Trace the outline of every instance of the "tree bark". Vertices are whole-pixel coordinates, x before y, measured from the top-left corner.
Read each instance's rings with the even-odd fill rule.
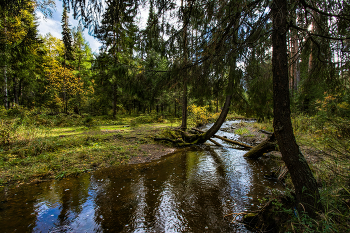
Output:
[[[211,136],[214,137],[230,143],[232,143],[236,145],[238,145],[245,148],[252,148],[254,147],[247,144],[239,142],[229,139],[219,136],[215,135]],[[202,133],[206,133],[204,131],[194,128],[192,128],[194,130]],[[210,140],[209,138],[208,140]]]
[[[23,101],[22,94],[23,93],[22,88],[22,84],[23,80],[21,77],[19,81],[18,91],[18,104],[20,104],[19,102],[20,102],[19,100],[21,96],[21,104]]]
[[[265,153],[271,152],[272,151],[276,151],[277,143],[274,134],[272,134],[269,138],[259,144],[251,149],[251,150],[244,155],[244,157],[254,159],[256,159],[260,157]]]
[[[185,78],[185,72],[184,68],[181,72],[183,83],[183,88],[182,107],[182,121],[181,128],[184,132],[187,128],[187,78]],[[187,42],[187,20],[185,16],[185,11],[183,1],[185,0],[181,0],[181,8],[183,20],[183,27],[184,25],[183,32],[183,54],[184,58],[183,65],[183,69],[187,64],[188,55]]]
[[[14,105],[18,105],[19,103],[18,98],[19,100],[18,95],[18,89],[16,76],[14,74],[13,79],[13,91],[14,101]]]
[[[115,84],[113,84],[113,118],[117,117],[116,116],[116,108],[117,96]]]
[[[237,84],[241,81],[236,79],[240,78],[239,77],[236,73],[236,66],[237,68],[236,62],[237,58],[236,54],[233,54],[230,59],[230,66],[227,89],[227,93],[225,102],[222,110],[219,116],[219,117],[211,128],[205,133],[204,138],[205,141],[213,137],[220,128],[224,122],[229,111],[229,109],[233,95],[234,89],[237,88]]]
[[[278,142],[279,148],[282,154],[282,158],[291,174],[291,178],[295,188],[296,194],[297,207],[299,211],[305,210],[311,217],[316,217],[316,211],[322,211],[323,208],[320,202],[320,197],[315,178],[314,177],[304,157],[300,151],[294,136],[290,115],[290,107],[288,75],[288,66],[286,41],[287,25],[287,0],[274,0],[271,9],[273,25],[272,39],[273,51],[272,63],[273,73],[273,88],[274,110],[274,121],[273,123],[275,135]]]
[[[207,140],[214,136],[216,133],[220,128],[224,122],[229,111],[229,107],[231,102],[232,96],[233,95],[227,95],[226,98],[224,106],[221,112],[219,117],[211,128],[205,133],[204,140]]]
[[[64,72],[63,70],[64,75],[64,79],[62,80],[64,80],[63,93],[63,99],[64,109],[64,113],[68,114],[66,113],[68,113],[67,110],[67,104],[68,106],[67,101],[68,103],[67,99],[66,86],[65,86],[67,82],[66,77],[65,71],[66,67],[66,53],[65,51],[64,58]]]
[[[210,141],[216,145],[222,147],[224,146],[212,139],[209,139],[209,141]]]
[[[7,68],[7,23],[6,12],[5,14],[5,24],[4,29],[5,39],[5,43],[4,60],[5,58],[4,64],[5,62],[3,71],[4,73],[4,105],[5,109],[9,109],[8,93],[8,89]]]

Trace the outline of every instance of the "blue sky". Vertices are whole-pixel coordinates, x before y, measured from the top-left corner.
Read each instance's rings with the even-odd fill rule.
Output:
[[[51,18],[45,18],[43,14],[39,11],[35,12],[38,18],[39,25],[38,29],[40,34],[44,35],[50,32],[53,36],[62,39],[61,31],[62,31],[61,25],[61,21],[63,9],[63,1],[55,0],[56,5],[56,9],[53,13]],[[88,34],[88,30],[85,28],[84,33],[85,40],[89,42],[92,52],[98,53],[101,43],[96,39]],[[139,13],[137,17],[138,24],[140,28],[145,28],[149,10],[147,6],[142,8]],[[69,23],[72,27],[70,28],[77,27],[79,24],[78,20],[74,20],[71,11],[69,17]]]
[[[53,36],[61,39],[62,37],[61,33],[62,31],[61,22],[62,14],[63,10],[62,1],[55,0],[56,4],[56,8],[54,12],[53,13],[51,18],[45,18],[41,12],[37,11],[36,14],[38,18],[39,25],[38,29],[40,34],[44,35],[50,32]],[[88,34],[88,30],[84,29],[84,36],[86,40],[87,41],[88,41],[92,51],[98,53],[99,48],[101,44],[98,40]],[[69,15],[69,23],[71,26],[71,28],[75,27],[79,25],[78,21],[73,19],[72,12]]]

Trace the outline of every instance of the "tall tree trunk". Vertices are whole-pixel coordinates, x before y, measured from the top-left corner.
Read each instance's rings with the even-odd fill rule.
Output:
[[[185,73],[185,69],[184,69],[187,64],[188,55],[187,42],[187,23],[185,15],[185,9],[184,11],[183,1],[185,0],[181,0],[181,6],[183,21],[183,27],[184,25],[183,32],[183,53],[184,59],[183,64],[183,68],[181,72],[183,83],[183,88],[182,107],[182,121],[181,128],[184,132],[187,128],[187,78],[184,76],[188,76]]]
[[[5,39],[5,43],[4,60],[4,70],[3,68],[4,76],[4,105],[5,109],[9,109],[8,93],[8,89],[7,68],[7,23],[6,12],[5,15],[5,25],[4,29]]]
[[[290,48],[290,52],[291,56],[290,55],[291,60],[290,73],[290,90],[292,91],[292,95],[297,91],[297,87],[300,80],[299,69],[299,57],[298,52],[299,48],[298,41],[297,31],[292,31],[291,34]]]
[[[18,91],[17,82],[16,75],[14,75],[13,78],[13,91],[14,101],[14,105],[18,105]]]
[[[19,99],[21,96],[21,104],[23,104],[23,100],[22,95],[23,91],[22,90],[22,84],[23,80],[24,79],[20,78],[18,88],[18,102],[19,104]]]
[[[308,69],[309,75],[309,77],[312,72],[313,66],[313,42],[311,41],[310,47],[311,49],[309,57],[308,65]],[[315,28],[315,24],[313,19],[312,18],[311,27],[311,33],[313,33],[315,29],[314,26]]]
[[[317,210],[324,210],[320,202],[320,197],[315,178],[314,177],[304,157],[300,151],[294,136],[290,115],[290,107],[288,75],[288,71],[287,48],[286,44],[287,22],[286,18],[287,14],[287,0],[274,0],[272,4],[273,30],[272,34],[273,54],[272,62],[273,70],[273,88],[274,110],[274,123],[273,121],[274,130],[283,159],[290,173],[295,188],[297,201],[297,207],[299,211],[305,210],[310,216],[315,217]]]
[[[293,72],[294,80],[294,91],[296,91],[298,90],[298,86],[300,81],[300,74],[299,57],[298,51],[299,49],[299,45],[297,33],[295,33],[293,37],[294,48],[295,54],[295,60]]]
[[[312,67],[313,69],[312,65],[313,63],[313,59],[312,44],[313,44],[311,41],[311,51],[309,57],[308,66],[308,68],[309,76],[312,72]]]
[[[113,84],[113,118],[117,117],[116,116],[116,108],[117,96],[115,84]]]
[[[226,119],[229,109],[235,88],[238,88],[238,86],[240,82],[240,76],[236,74],[236,70],[237,66],[236,62],[237,60],[237,56],[234,52],[229,59],[230,59],[230,66],[228,78],[228,82],[226,90],[226,94],[227,93],[225,102],[219,117],[211,128],[205,133],[202,141],[199,141],[202,143],[214,136],[218,130],[219,130]],[[237,33],[235,33],[234,37],[235,37],[232,41],[233,46],[236,46],[235,42],[237,38]],[[234,27],[238,27],[237,23]]]
[[[64,77],[63,81],[64,79],[63,95],[64,112],[65,113],[67,114],[67,99],[66,88],[65,84],[67,83],[65,69],[66,71],[66,53],[65,51],[64,60]]]
[[[219,98],[217,94],[216,101],[216,113],[220,112],[219,111]]]
[[[291,94],[292,95],[293,95],[294,81],[294,76],[293,72],[294,68],[294,56],[295,54],[293,44],[294,46],[293,39],[293,31],[290,31],[289,37],[291,38],[288,44],[289,48],[290,58],[290,62],[289,79],[289,86]]]
[[[186,130],[187,128],[187,84],[188,83],[184,82],[183,87],[182,105],[182,121],[181,128],[182,130]]]

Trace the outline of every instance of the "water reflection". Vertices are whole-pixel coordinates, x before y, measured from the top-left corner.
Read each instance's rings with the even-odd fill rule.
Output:
[[[32,186],[24,186],[14,190],[2,193],[0,205],[0,223],[3,232],[152,232],[249,232],[244,226],[238,223],[230,224],[231,218],[223,218],[226,214],[248,210],[255,210],[259,204],[258,199],[263,197],[270,187],[279,186],[272,181],[264,180],[263,175],[272,168],[269,160],[250,161],[243,158],[244,151],[235,150],[228,146],[223,148],[205,145],[181,151],[153,163],[112,168],[97,171],[92,175],[86,174],[76,179],[69,179]]]

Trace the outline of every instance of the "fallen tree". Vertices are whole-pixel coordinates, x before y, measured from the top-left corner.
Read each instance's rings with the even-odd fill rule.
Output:
[[[209,139],[209,141],[210,141],[216,145],[222,147],[224,146],[212,139]]]
[[[260,157],[265,153],[267,153],[273,151],[278,151],[277,141],[274,134],[271,135],[271,136],[267,138],[267,139],[251,149],[251,150],[244,155],[244,157],[254,159],[256,159]]]
[[[252,148],[254,147],[247,144],[240,142],[225,138],[217,135],[213,135],[213,137],[217,138],[230,143],[241,146],[245,148]],[[204,131],[194,128],[192,128],[194,130],[202,133],[206,133]]]

